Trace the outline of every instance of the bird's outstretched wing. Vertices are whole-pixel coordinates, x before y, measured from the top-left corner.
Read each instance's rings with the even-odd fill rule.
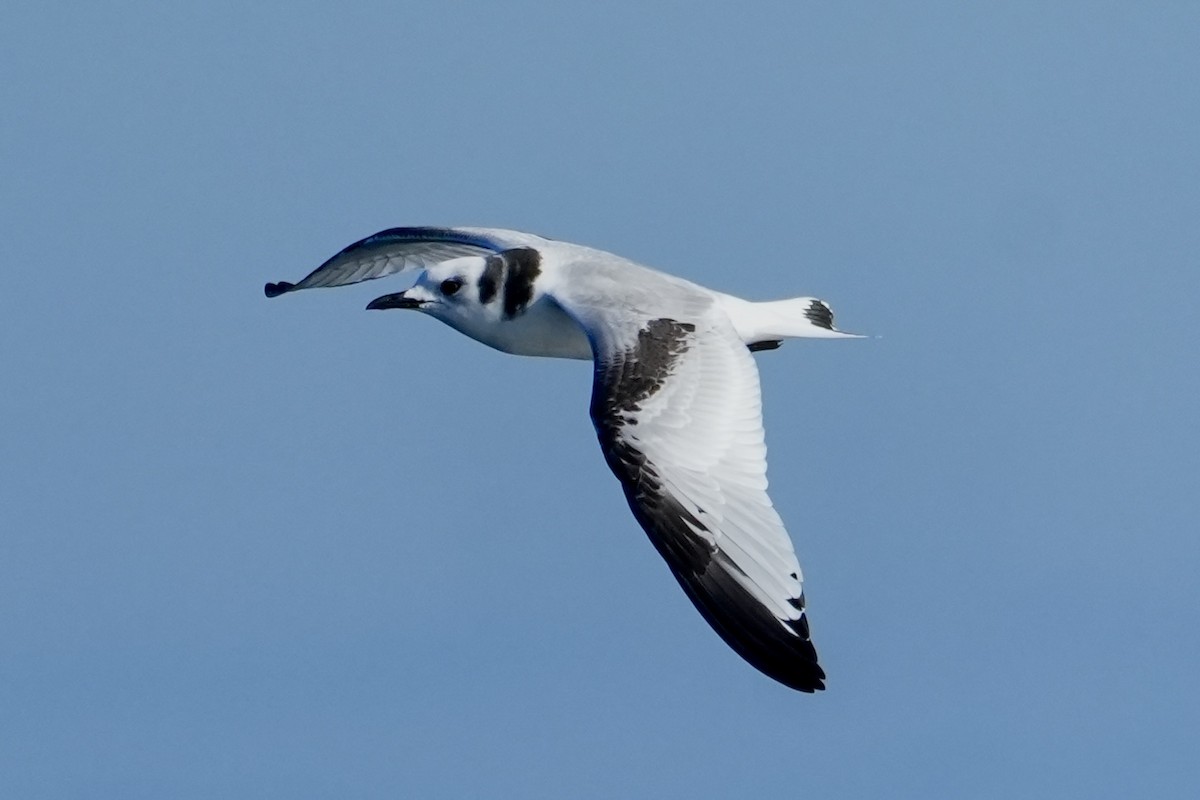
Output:
[[[443,261],[463,256],[488,255],[510,248],[547,242],[542,237],[501,229],[475,228],[401,227],[381,231],[347,246],[297,283],[283,281],[267,283],[264,288],[267,298],[302,289],[346,285],[422,268]]]
[[[555,299],[584,326],[593,344],[595,360],[591,414],[607,463],[621,483],[632,512],[699,611],[725,641],[754,667],[788,687],[807,692],[824,689],[824,676],[808,632],[800,568],[789,537],[768,496],[759,382],[754,360],[724,314],[698,297],[664,304],[686,312],[672,316],[656,315],[652,309],[600,305],[588,299],[599,296],[580,289],[557,292]]]

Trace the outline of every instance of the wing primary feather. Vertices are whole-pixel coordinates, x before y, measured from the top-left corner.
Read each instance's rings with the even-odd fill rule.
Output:
[[[268,298],[303,289],[347,285],[424,267],[428,264],[463,256],[491,254],[541,238],[512,231],[488,229],[424,227],[403,227],[383,230],[352,243],[327,260],[297,283],[283,281],[267,283],[263,290]]]
[[[747,535],[746,519],[725,531],[705,513],[706,500],[692,495],[684,504],[676,492],[700,493],[696,483],[680,482],[679,465],[656,463],[647,452],[645,437],[653,438],[653,416],[642,413],[668,387],[682,360],[700,356],[691,352],[702,335],[695,324],[671,319],[649,319],[632,342],[597,356],[590,413],[608,466],[619,479],[631,511],[691,601],[721,638],[749,663],[768,676],[798,691],[811,692],[824,688],[824,674],[809,636],[802,591],[790,598],[787,580],[799,581],[798,567],[776,567],[778,574],[763,582],[761,570],[770,569],[766,557]],[[719,371],[704,379],[709,384],[691,389],[693,399],[719,390]],[[741,534],[745,541],[722,551],[722,535]],[[767,500],[765,519],[771,524],[779,524]],[[688,429],[688,437],[705,437],[705,429]],[[725,341],[703,343],[707,346],[724,347]],[[748,560],[744,568],[735,561],[738,557]],[[794,559],[785,540],[786,557]],[[745,570],[759,574],[757,582]],[[742,349],[742,357],[749,361],[749,353]],[[779,565],[790,563],[781,556]]]

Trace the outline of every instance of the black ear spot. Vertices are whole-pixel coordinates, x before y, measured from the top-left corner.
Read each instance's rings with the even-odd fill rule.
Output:
[[[462,287],[463,283],[460,279],[453,278],[442,281],[439,288],[443,294],[449,296],[454,294]]]

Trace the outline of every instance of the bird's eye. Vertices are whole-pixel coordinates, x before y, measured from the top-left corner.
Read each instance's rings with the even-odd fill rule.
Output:
[[[443,294],[448,296],[456,293],[463,285],[462,280],[452,278],[441,281],[440,289]]]

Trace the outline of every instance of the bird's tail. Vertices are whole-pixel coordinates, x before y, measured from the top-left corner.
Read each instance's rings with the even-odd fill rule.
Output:
[[[834,327],[832,310],[824,301],[813,297],[800,297],[777,301],[753,302],[728,295],[718,295],[718,299],[724,307],[738,333],[751,349],[767,349],[777,346],[783,338],[864,338],[860,335],[843,332]]]

